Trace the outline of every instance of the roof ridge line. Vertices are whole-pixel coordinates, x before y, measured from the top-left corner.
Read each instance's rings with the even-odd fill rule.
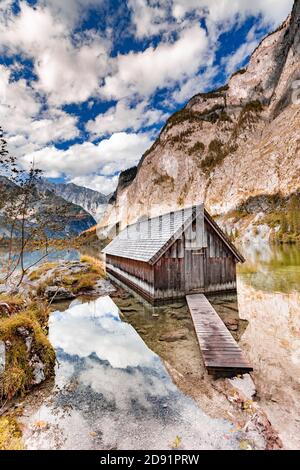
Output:
[[[148,217],[142,220],[137,220],[137,221],[127,225],[122,229],[122,231],[126,229],[127,227],[131,227],[140,223],[148,222],[148,221],[152,220],[159,219],[159,217],[163,217],[165,216],[174,213],[172,214],[178,213],[182,211],[190,210],[198,207],[203,206],[203,210],[204,208],[204,203],[197,203],[199,204],[195,204],[183,208],[174,210],[157,215],[153,217]]]

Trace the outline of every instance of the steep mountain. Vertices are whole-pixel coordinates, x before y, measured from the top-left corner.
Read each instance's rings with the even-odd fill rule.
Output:
[[[35,190],[33,195],[30,199],[28,214],[25,229],[27,231],[39,223],[43,223],[46,219],[47,224],[45,229],[48,235],[53,238],[63,238],[75,236],[95,225],[95,221],[93,217],[80,207],[63,199],[63,198],[44,188]],[[1,197],[0,212],[0,235],[6,237],[9,235],[9,228],[3,215],[3,211],[7,200],[8,202],[19,196],[21,192],[20,187],[5,177],[0,176],[0,193]],[[16,223],[15,237],[19,236],[20,227]]]
[[[192,98],[184,108],[170,117],[154,144],[143,156],[137,168],[131,170],[124,186],[124,175],[120,175],[120,183],[100,224],[106,226],[121,220],[123,226],[146,214],[156,214],[203,201],[212,214],[221,216],[224,225],[232,228],[232,222],[244,232],[255,225],[266,224],[278,233],[282,231],[280,214],[285,214],[288,203],[299,208],[300,177],[300,0],[296,0],[291,15],[276,31],[265,38],[252,54],[248,67],[234,74],[226,85],[209,93],[200,93]]]
[[[86,211],[92,215],[97,221],[100,216],[104,211],[108,202],[110,195],[107,196],[99,192],[71,183],[63,184],[65,183],[57,183],[59,184],[52,183],[45,179],[42,179],[39,184],[40,189],[42,190],[46,189],[51,191],[65,200],[82,207]]]

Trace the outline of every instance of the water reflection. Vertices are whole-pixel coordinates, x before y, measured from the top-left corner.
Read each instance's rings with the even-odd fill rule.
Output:
[[[144,366],[150,365],[153,360],[153,354],[144,344],[134,329],[129,325],[121,321],[119,315],[119,310],[110,297],[106,296],[99,299],[94,302],[82,304],[71,304],[70,309],[64,312],[58,312],[50,319],[50,333],[49,337],[51,342],[55,348],[63,351],[63,354],[71,355],[76,355],[82,358],[88,357],[93,354],[97,356],[99,360],[109,363],[112,368],[120,368]],[[70,328],[74,333],[71,340],[69,333]],[[54,321],[54,328],[51,327]]]
[[[258,396],[272,423],[279,432],[286,448],[299,449],[300,445],[300,250],[298,245],[287,245],[289,246],[267,247],[263,250],[252,253],[252,257],[248,255],[246,265],[241,268],[238,280],[238,290],[239,312],[240,318],[250,321],[241,340],[241,345],[254,368],[254,378],[258,391]]]
[[[271,246],[267,244],[263,246],[250,249],[249,245],[242,250],[246,259],[246,263],[238,266],[239,277],[248,284],[256,288],[266,291],[272,292],[276,291],[285,292],[298,291],[300,287],[300,246],[296,244],[294,245],[275,245]]]
[[[169,360],[173,366],[183,374],[192,370],[198,388],[205,383],[199,379],[202,372],[197,365],[201,362],[197,343],[192,341],[192,326],[186,306],[171,305],[160,309],[147,309],[130,298],[118,301],[128,323],[121,320],[116,306],[107,296],[94,302],[82,304],[75,300],[66,312],[54,312],[50,324],[50,338],[57,351],[59,365],[55,380],[55,387],[40,408],[29,413],[28,426],[24,434],[28,448],[89,448],[93,449],[112,448],[169,448],[177,435],[181,436],[184,448],[221,448],[236,447],[237,436],[229,432],[229,424],[225,421],[211,420],[194,402],[179,391],[172,382],[162,362],[153,350]],[[296,245],[266,247],[244,251],[247,262],[238,269],[238,310],[235,296],[217,296],[209,298],[217,311],[245,352],[254,369],[253,377],[258,390],[258,398],[287,448],[300,448],[300,248]],[[160,335],[179,328],[183,329],[189,340],[172,344],[160,341]],[[34,424],[38,420],[46,421],[48,427],[42,433],[35,431]],[[151,349],[147,347],[130,323],[136,327]],[[212,389],[204,390],[208,396]]]
[[[77,301],[64,312],[55,312],[51,317],[49,337],[56,350],[59,366],[56,372],[55,387],[42,406],[34,412],[30,413],[24,435],[26,445],[30,448],[52,448],[107,449],[111,448],[126,449],[154,449],[169,448],[177,435],[181,437],[183,447],[193,449],[214,448],[238,448],[238,433],[230,432],[231,426],[227,421],[210,418],[199,408],[193,400],[181,393],[173,383],[159,357],[149,349],[131,325],[120,320],[118,308],[109,297],[103,297],[91,302],[82,304]],[[34,423],[41,420],[47,424],[47,428],[41,433],[35,431]]]

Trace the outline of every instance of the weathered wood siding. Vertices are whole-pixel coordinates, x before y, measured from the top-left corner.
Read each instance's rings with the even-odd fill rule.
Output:
[[[185,295],[185,260],[184,237],[180,238],[182,239],[177,240],[157,262],[154,266],[154,276],[155,298],[163,300],[181,297]]]
[[[207,246],[205,260],[205,292],[213,292],[234,289],[236,288],[236,258],[214,230],[210,227],[209,223],[205,223],[205,229],[207,236]]]
[[[154,267],[147,263],[140,261],[119,257],[110,255],[106,255],[106,268],[107,272],[112,274],[123,282],[134,288],[143,294],[150,298],[154,297]]]
[[[106,256],[107,271],[143,295],[150,300],[164,300],[183,297],[189,293],[204,293],[231,290],[236,289],[236,259],[234,255],[210,224],[202,219],[202,224],[198,225],[194,223],[186,229],[180,239],[176,240],[154,265],[141,261],[110,255]]]

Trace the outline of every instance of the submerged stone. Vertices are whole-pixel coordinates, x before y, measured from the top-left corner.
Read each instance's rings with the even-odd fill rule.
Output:
[[[256,393],[256,388],[254,383],[250,375],[251,374],[245,374],[241,377],[236,377],[232,379],[228,379],[229,383],[236,389],[244,395],[249,400],[253,398]]]
[[[44,372],[45,366],[39,357],[35,354],[32,358],[29,364],[32,366],[33,372],[33,378],[32,383],[33,385],[37,385],[44,381],[45,379],[45,374]]]
[[[187,339],[187,332],[184,330],[180,330],[176,331],[168,333],[161,335],[159,339],[160,341],[171,342],[175,342],[175,341]]]

